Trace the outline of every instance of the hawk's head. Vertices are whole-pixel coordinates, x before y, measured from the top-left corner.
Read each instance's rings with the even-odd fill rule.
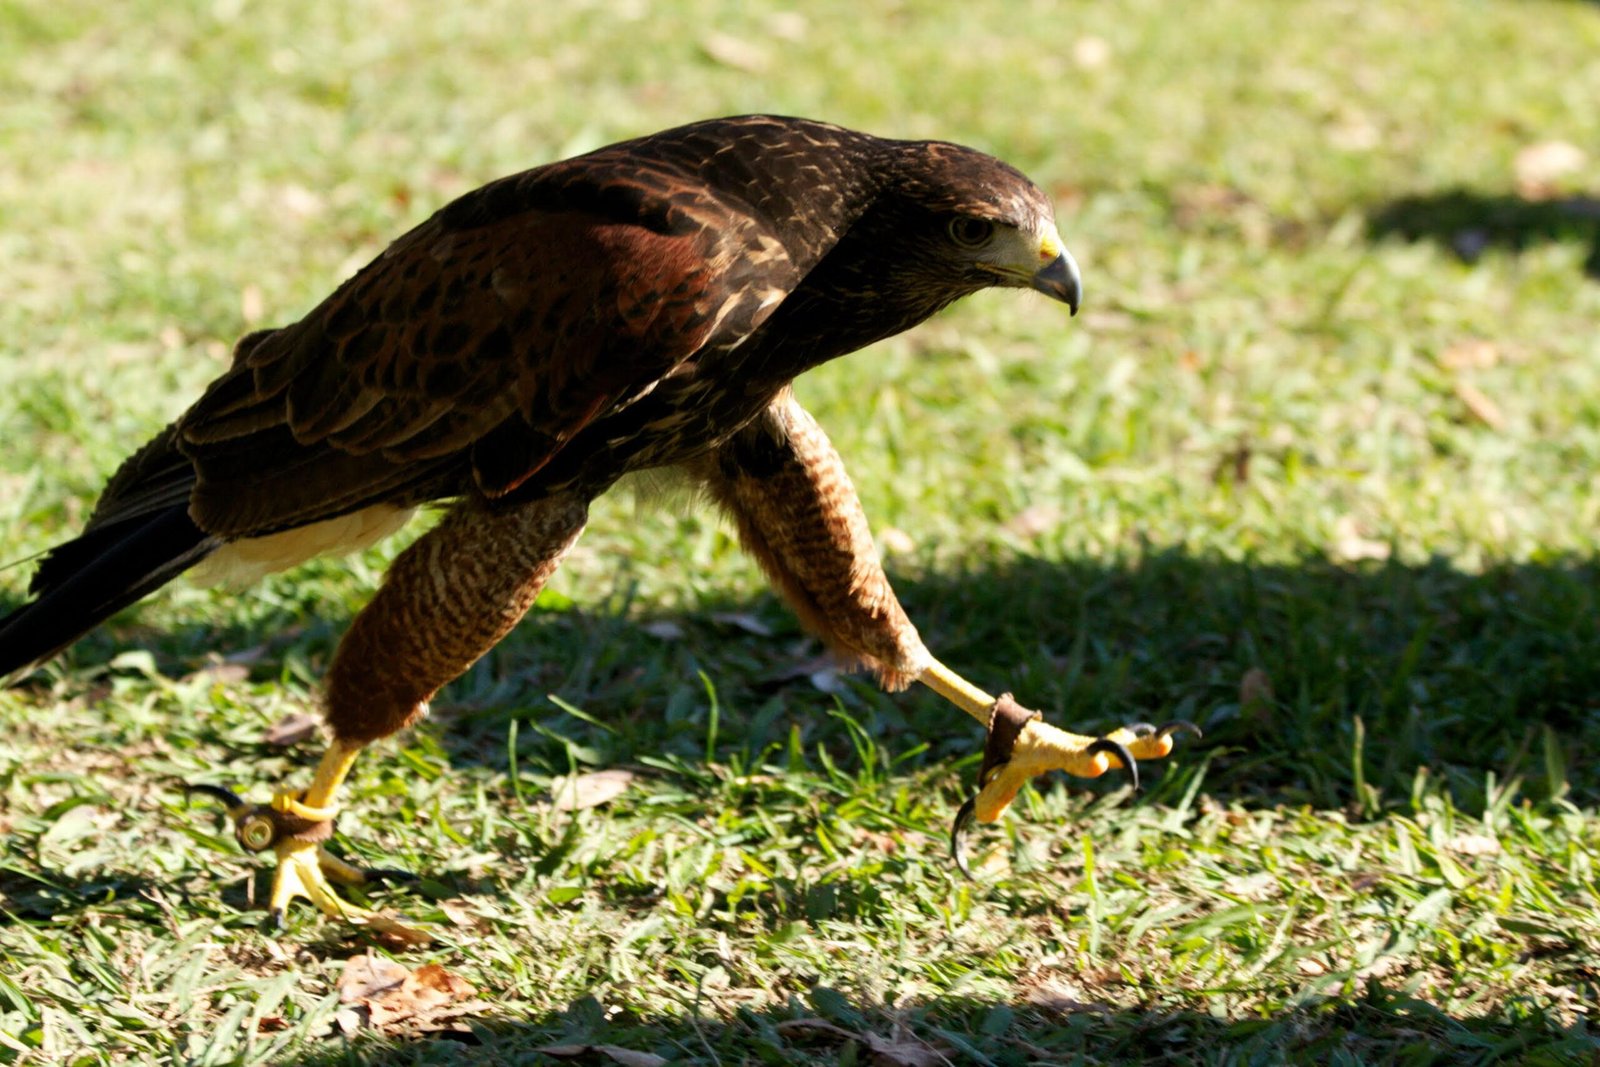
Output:
[[[915,254],[908,262],[927,284],[973,290],[993,286],[1032,288],[1067,304],[1075,314],[1082,298],[1079,269],[1059,236],[1050,202],[1036,185],[1010,165],[976,150],[942,142],[901,142],[896,145],[897,180],[890,187],[901,238],[915,245]]]

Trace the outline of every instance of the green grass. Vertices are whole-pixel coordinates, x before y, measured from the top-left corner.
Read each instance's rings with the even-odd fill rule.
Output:
[[[0,558],[19,559],[72,534],[115,462],[189,403],[250,326],[291,319],[430,209],[484,180],[594,145],[705,115],[768,109],[988,148],[1050,189],[1088,285],[1086,312],[1070,324],[1045,300],[991,293],[798,385],[850,464],[903,597],[933,650],[965,674],[1081,729],[1185,716],[1207,727],[1132,796],[1121,781],[1043,782],[978,840],[983,880],[966,884],[945,859],[944,829],[976,769],[979,731],[929,694],[884,696],[860,678],[812,680],[817,650],[710,515],[609,499],[528,623],[439,699],[433,719],[358,764],[336,846],[359,861],[414,869],[422,881],[375,897],[440,931],[436,947],[396,953],[408,967],[439,961],[489,1001],[455,1036],[338,1035],[333,980],[367,941],[302,909],[282,938],[260,930],[264,870],[178,782],[225,782],[260,796],[316,759],[315,743],[276,750],[261,737],[284,713],[315,708],[315,680],[397,544],[358,561],[313,564],[238,596],[175,587],[130,610],[0,702],[0,1063],[530,1062],[552,1041],[600,1041],[696,1064],[872,1062],[867,1035],[915,1037],[957,1064],[1587,1063],[1599,1056],[1600,656],[1600,283],[1585,277],[1600,225],[1518,197],[1512,162],[1525,145],[1560,139],[1592,150],[1569,193],[1600,193],[1600,7],[1556,0],[1271,3],[816,3],[782,14],[709,0],[665,4],[0,2]],[[605,766],[639,773],[618,801],[571,815],[550,810],[553,777]],[[1449,246],[1480,209],[1494,240],[1470,267]],[[713,30],[755,46],[754,71],[714,60]],[[21,598],[23,567],[0,571],[0,604]]]

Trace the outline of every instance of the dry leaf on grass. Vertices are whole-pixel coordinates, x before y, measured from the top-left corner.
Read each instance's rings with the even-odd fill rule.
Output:
[[[771,637],[773,632],[770,626],[752,614],[736,612],[717,612],[709,616],[713,621],[723,625],[731,626],[756,636]]]
[[[912,1036],[892,1039],[869,1033],[860,1033],[843,1028],[821,1019],[808,1018],[778,1022],[777,1029],[781,1032],[817,1033],[843,1040],[856,1041],[866,1047],[876,1067],[941,1067],[952,1062],[936,1049]]]
[[[1098,69],[1106,66],[1112,58],[1112,47],[1104,38],[1094,36],[1084,36],[1075,41],[1070,49],[1074,64],[1084,69]]]
[[[1472,416],[1489,428],[1498,431],[1505,427],[1505,418],[1500,408],[1492,399],[1471,383],[1458,379],[1453,384],[1454,392]]]
[[[389,1032],[426,1032],[452,1028],[454,1020],[489,1008],[487,1001],[473,999],[475,987],[436,964],[428,964],[414,971],[390,959],[366,955],[349,958],[337,983],[342,1008],[336,1014],[336,1022],[347,1035],[363,1028]]]
[[[562,776],[551,782],[552,808],[556,811],[568,811],[592,808],[608,802],[625,792],[635,777],[634,773],[621,769],[610,769],[602,771],[572,776]]]
[[[253,325],[261,320],[264,314],[264,300],[262,291],[259,286],[252,283],[245,286],[240,294],[240,307],[241,317],[246,325]]]
[[[1030,1005],[1048,1013],[1059,1015],[1067,1015],[1083,1013],[1109,1013],[1114,1009],[1102,1002],[1088,1000],[1082,991],[1064,979],[1047,977],[1026,990],[1024,995]]]
[[[293,712],[281,718],[264,732],[262,739],[267,744],[282,747],[289,747],[307,740],[316,734],[319,724],[318,718],[303,712]]]
[[[1056,528],[1063,522],[1064,514],[1060,508],[1050,504],[1037,504],[1026,507],[1004,523],[1003,528],[1019,538],[1035,538]]]
[[[1247,718],[1258,722],[1271,716],[1275,694],[1270,677],[1266,671],[1259,667],[1252,667],[1245,672],[1241,679],[1239,689],[1239,703],[1241,711]]]
[[[899,528],[890,526],[878,531],[876,539],[878,544],[884,553],[890,554],[907,555],[915,551],[917,542],[907,532]]]
[[[685,636],[686,632],[683,626],[678,623],[668,620],[658,620],[644,624],[641,628],[644,632],[661,640],[670,641],[682,640]]]
[[[798,661],[764,676],[763,683],[773,686],[782,686],[802,679],[819,691],[831,694],[844,692],[848,687],[841,673],[839,659],[830,653]]]
[[[1359,521],[1347,514],[1336,521],[1334,533],[1335,540],[1330,550],[1336,561],[1349,563],[1367,560],[1384,561],[1391,556],[1391,547],[1388,543],[1365,537]]]
[[[1498,855],[1503,849],[1496,838],[1483,834],[1459,833],[1447,843],[1446,847],[1457,854],[1473,856]]]
[[[766,29],[773,36],[782,40],[797,42],[803,40],[809,28],[809,23],[804,15],[795,11],[782,11],[771,14],[766,20]]]
[[[608,1044],[570,1044],[539,1047],[535,1051],[560,1059],[575,1059],[602,1056],[623,1067],[661,1067],[666,1064],[667,1060],[655,1054],[631,1050]]]
[[[1481,339],[1469,339],[1452,345],[1439,354],[1438,361],[1443,367],[1453,370],[1491,369],[1498,364],[1500,356],[1498,347],[1492,342]]]
[[[761,72],[769,65],[770,57],[765,48],[752,42],[724,33],[714,31],[705,35],[700,42],[703,52],[713,61],[726,67],[751,73]]]
[[[1383,140],[1381,128],[1367,115],[1358,109],[1348,108],[1342,110],[1335,120],[1327,129],[1327,139],[1336,149],[1348,152],[1363,152],[1378,147]]]
[[[1546,141],[1527,146],[1516,154],[1513,164],[1518,194],[1529,200],[1546,200],[1560,194],[1563,180],[1583,170],[1588,162],[1586,153],[1575,145],[1562,141]]]
[[[1276,698],[1269,674],[1261,667],[1251,667],[1242,676],[1240,684],[1240,703],[1247,706],[1261,701],[1270,702]]]
[[[250,672],[248,665],[227,661],[214,661],[184,677],[183,682],[201,681],[224,686],[241,684],[248,680]]]

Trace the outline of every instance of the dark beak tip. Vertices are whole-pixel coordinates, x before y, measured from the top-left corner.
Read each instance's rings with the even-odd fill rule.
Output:
[[[1070,255],[1064,251],[1034,275],[1033,288],[1055,299],[1067,304],[1073,317],[1078,313],[1082,298],[1082,283],[1077,265]]]

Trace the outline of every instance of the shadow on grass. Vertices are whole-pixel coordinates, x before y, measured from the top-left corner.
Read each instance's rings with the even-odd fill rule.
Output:
[[[1537,800],[1568,792],[1580,805],[1600,802],[1600,564],[1582,558],[1498,565],[1470,574],[1444,560],[1344,566],[1320,559],[1269,565],[1203,559],[1165,550],[1122,562],[1050,561],[1021,557],[946,573],[896,576],[896,588],[931,649],[946,663],[990,690],[1009,690],[1052,721],[1088,734],[1129,721],[1194,720],[1206,729],[1209,792],[1336,808],[1353,803],[1357,763],[1365,785],[1399,800],[1408,796],[1420,767],[1444,779],[1463,808],[1482,807],[1489,772]],[[774,596],[762,594],[749,601],[703,599],[694,610],[660,616],[614,603],[535,610],[513,634],[439,696],[424,726],[455,764],[505,768],[514,721],[520,763],[564,774],[573,761],[609,766],[653,755],[703,761],[710,743],[719,760],[784,746],[799,728],[802,742],[853,760],[850,728],[828,712],[839,707],[890,753],[928,746],[905,770],[977,753],[981,729],[925,690],[884,695],[865,676],[830,674],[818,647]],[[192,626],[165,633],[113,623],[71,651],[70,670],[92,676],[128,647],[150,647],[163,673],[183,677],[216,655],[254,648],[254,673],[276,680],[288,658],[315,676],[349,620],[336,614],[310,621],[286,611],[255,612],[252,625]]]
[[[1398,237],[1412,242],[1430,240],[1449,249],[1465,263],[1474,263],[1490,248],[1504,248],[1518,253],[1539,242],[1584,242],[1591,247],[1582,267],[1586,275],[1600,281],[1600,198],[1585,195],[1549,200],[1531,200],[1512,194],[1491,195],[1465,190],[1401,198],[1380,207],[1369,215],[1369,231],[1375,238]]]
[[[1539,803],[1562,795],[1587,808],[1599,798],[1600,570],[1591,560],[1548,560],[1465,572],[1442,560],[1343,567],[1321,559],[1271,566],[1156,552],[1122,562],[1008,560],[949,573],[899,576],[896,585],[928,642],[945,661],[986,686],[1011,689],[1054,721],[1089,733],[1128,720],[1192,719],[1206,727],[1206,792],[1224,799],[1367,812],[1404,811],[1420,770],[1442,780],[1459,810],[1479,812],[1510,794]],[[437,717],[423,728],[453,766],[504,768],[513,743],[520,766],[560,774],[573,763],[610,766],[664,757],[702,766],[706,755],[754,766],[797,731],[808,751],[821,744],[845,766],[858,759],[839,707],[889,754],[925,749],[894,773],[971,757],[980,744],[979,728],[928,694],[893,696],[818,672],[817,649],[773,596],[704,602],[693,611],[660,616],[621,607],[541,610],[439,699]],[[1484,1004],[1482,1016],[1449,1015],[1409,994],[1365,980],[1311,990],[1295,1007],[1262,1018],[1223,1020],[1185,1006],[1168,1011],[1160,988],[1143,991],[1144,1009],[1106,1008],[1069,1002],[1000,1004],[945,997],[899,1005],[853,1005],[837,993],[813,991],[809,1003],[757,1012],[707,1001],[700,1018],[627,1019],[586,1001],[531,1019],[494,1017],[453,1038],[342,1044],[285,1063],[544,1062],[534,1050],[549,1043],[605,1043],[657,1053],[672,1062],[876,1063],[868,1033],[888,1041],[901,1027],[956,1062],[1244,1063],[1249,1062],[1592,1063],[1597,1039],[1513,998]],[[181,676],[197,667],[204,652],[262,644],[260,625],[190,628],[149,638],[165,673]],[[256,670],[274,678],[284,657],[325,664],[345,619],[299,624],[289,613]],[[91,638],[73,653],[74,669],[96,671],[132,636],[126,627]],[[1145,768],[1158,799],[1164,764]],[[1574,974],[1573,985],[1593,988],[1600,975]],[[794,1022],[820,1016],[831,1028]]]
[[[506,1020],[453,1033],[418,1036],[406,1042],[343,1042],[284,1061],[302,1067],[342,1064],[438,1063],[556,1063],[541,1048],[608,1045],[642,1058],[592,1051],[561,1061],[594,1064],[874,1064],[883,1067],[932,1067],[943,1064],[982,1064],[1000,1067],[1053,1064],[1362,1064],[1452,1065],[1504,1063],[1560,1065],[1593,1064],[1600,1038],[1581,1024],[1570,1026],[1511,1004],[1483,1017],[1451,1018],[1427,1002],[1372,982],[1353,998],[1318,999],[1272,1016],[1231,1021],[1193,1010],[1120,1010],[1055,995],[1036,996],[1034,1004],[1015,1006],[953,996],[889,1005],[852,1003],[844,994],[822,985],[782,1008],[760,1011],[736,1007],[722,1019],[697,1015],[655,1020],[608,1013],[593,999],[580,1000],[566,1009],[529,1020]]]
[[[1347,568],[1319,560],[1270,566],[1197,559],[1166,551],[1123,565],[1019,559],[966,572],[897,579],[903,600],[935,654],[981,685],[1011,691],[1053,721],[1089,733],[1134,720],[1191,719],[1206,728],[1205,747],[1214,752],[1207,790],[1336,808],[1352,803],[1356,761],[1367,785],[1404,799],[1420,767],[1447,779],[1458,803],[1469,808],[1485,803],[1486,771],[1503,782],[1520,777],[1535,800],[1571,789],[1583,804],[1600,798],[1596,743],[1600,741],[1600,570],[1589,560],[1507,565],[1467,574],[1442,561]],[[711,723],[703,673],[718,689],[717,751],[754,755],[785,743],[792,726],[850,759],[849,733],[826,713],[834,698],[815,690],[809,672],[818,650],[773,597],[664,618],[550,613],[541,625],[525,626],[447,693],[453,722],[439,735],[455,761],[504,763],[507,726],[513,716],[530,717],[549,732],[522,732],[521,753],[563,768],[559,734],[605,765],[660,754],[703,759]],[[979,748],[980,729],[931,694],[885,695],[857,677],[838,696],[845,710],[892,753],[927,743],[925,762],[969,756]],[[541,694],[557,694],[607,725],[595,726],[555,709]],[[713,619],[730,617],[774,631],[760,638]]]

